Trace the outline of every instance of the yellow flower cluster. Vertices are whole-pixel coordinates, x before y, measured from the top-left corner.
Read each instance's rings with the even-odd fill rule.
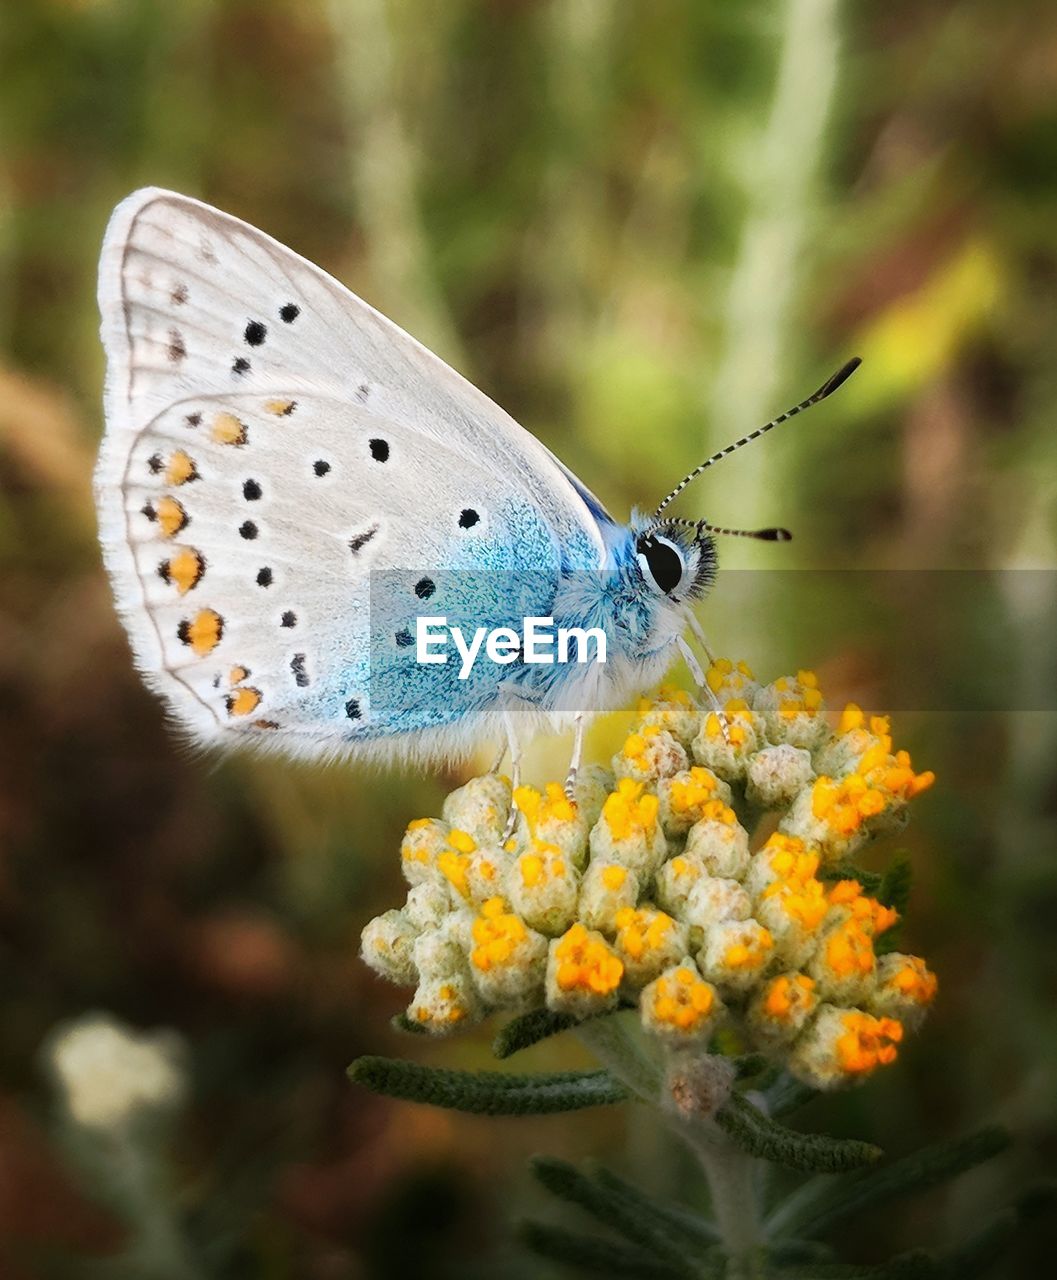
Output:
[[[666,1046],[704,1046],[724,1026],[739,1044],[768,1054],[818,1089],[854,1082],[895,1058],[903,1033],[917,1026],[936,991],[936,979],[921,959],[876,946],[898,915],[836,869],[869,839],[904,823],[908,801],[933,783],[932,773],[915,773],[906,751],[894,751],[888,720],[849,705],[831,730],[816,675],[806,670],[761,686],[745,664],[719,660],[706,673],[711,698],[704,708],[682,690],[667,688],[639,703],[635,724],[609,766],[582,770],[573,803],[557,783],[515,790],[498,774],[475,778],[447,797],[441,817],[411,823],[400,850],[409,892],[405,906],[371,921],[363,933],[363,956],[372,967],[395,982],[417,985],[407,1016],[425,1030],[442,1034],[495,1012],[521,1013],[544,1007],[579,1019],[637,1006],[645,1030]],[[502,840],[510,805],[519,815],[512,839]]]

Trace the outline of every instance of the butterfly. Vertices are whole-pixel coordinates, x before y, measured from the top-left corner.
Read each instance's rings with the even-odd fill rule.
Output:
[[[669,504],[707,467],[831,394],[859,364],[852,359],[807,400],[702,462],[650,514],[622,523],[551,452],[466,379],[319,268],[245,222],[187,196],[146,188],[127,197],[112,214],[100,258],[99,301],[107,362],[104,433],[95,479],[103,555],[138,667],[180,728],[201,745],[248,744],[311,758],[448,759],[490,738],[507,744],[515,773],[526,734],[573,724],[576,730],[569,786],[576,777],[586,720],[654,684],[681,652],[706,695],[709,691],[686,633],[705,641],[691,609],[715,579],[717,535],[785,540],[784,529],[735,530],[665,515]],[[502,660],[476,662],[469,676],[455,661],[421,661],[417,635],[422,617],[514,634],[533,617],[605,637],[605,660],[546,664],[508,643]]]

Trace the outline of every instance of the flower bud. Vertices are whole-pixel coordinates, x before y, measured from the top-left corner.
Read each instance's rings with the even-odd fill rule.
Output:
[[[722,992],[736,993],[746,991],[757,983],[773,956],[773,941],[768,930],[752,918],[742,921],[728,921],[715,925],[707,932],[704,946],[698,956],[698,963],[703,975],[718,986]]]
[[[361,935],[361,957],[374,971],[391,981],[403,985],[411,985],[417,980],[418,972],[413,953],[414,944],[418,931],[403,911],[393,909],[370,921],[363,929]]]
[[[561,784],[552,782],[547,784],[543,792],[529,786],[518,787],[514,794],[514,803],[523,816],[532,840],[555,847],[579,870],[586,860],[588,827],[580,813],[578,805],[568,799]]]
[[[700,729],[701,712],[688,692],[672,685],[663,685],[654,699],[641,698],[637,708],[638,732],[652,725],[671,734],[687,750]]]
[[[643,1028],[671,1047],[707,1041],[725,1011],[718,993],[713,985],[703,980],[692,960],[685,958],[682,962],[667,969],[643,989],[640,996],[640,1009]]]
[[[745,921],[752,915],[752,902],[744,887],[735,880],[705,875],[697,879],[689,891],[681,918],[689,925],[706,931],[714,925],[728,921]]]
[[[550,942],[546,974],[546,1004],[552,1011],[567,1013],[580,1019],[616,1008],[624,967],[621,961],[599,932],[588,930],[578,921],[570,927],[562,937]]]
[[[753,708],[762,718],[767,739],[774,744],[782,744],[813,751],[827,735],[828,729],[825,719],[825,708],[815,672],[800,670],[795,677],[783,677],[758,690],[753,700]]]
[[[803,973],[791,971],[779,975],[769,980],[758,990],[749,1003],[747,1011],[748,1026],[761,1047],[772,1048],[788,1044],[798,1036],[815,1011],[819,1002],[815,982]]]
[[[704,816],[705,807],[713,800],[729,806],[731,798],[730,787],[709,770],[698,765],[661,779],[657,787],[660,821],[667,837],[671,840],[684,836],[694,824]]]
[[[549,936],[555,936],[563,932],[575,918],[579,884],[578,875],[570,859],[555,846],[533,840],[527,851],[516,858],[507,879],[508,896],[514,910],[533,928]]]
[[[634,906],[638,899],[640,890],[639,880],[635,872],[618,863],[601,861],[593,858],[585,871],[581,885],[577,915],[589,928],[612,934],[616,929],[616,916],[621,910]]]
[[[499,774],[491,773],[472,779],[449,795],[444,802],[442,812],[444,820],[452,827],[465,831],[479,844],[499,843],[505,828],[511,802],[511,787],[509,779]]]
[[[725,703],[723,712],[709,711],[704,717],[701,730],[691,746],[692,754],[696,763],[709,768],[720,778],[730,783],[738,783],[744,780],[751,757],[764,744],[763,723],[742,698],[732,698]]]
[[[628,907],[620,911],[615,918],[617,929],[614,948],[624,965],[626,982],[633,988],[644,985],[685,955],[688,941],[686,927],[667,914],[647,903],[638,908]]]
[[[534,994],[542,994],[548,944],[544,936],[528,927],[517,915],[507,911],[502,898],[495,897],[484,902],[472,925],[472,943],[469,956],[471,976],[479,993],[486,1004],[508,1008],[521,1006]]]
[[[787,744],[762,748],[748,764],[746,794],[750,803],[766,810],[785,808],[815,777],[810,754],[807,750]]]
[[[615,861],[632,869],[644,880],[654,874],[667,854],[667,843],[658,820],[658,801],[655,795],[644,792],[644,784],[624,778],[617,781],[616,790],[610,794],[590,835],[591,858],[603,861]]]
[[[407,828],[401,846],[401,865],[406,880],[413,886],[428,880],[439,882],[444,880],[436,865],[438,856],[447,846],[448,824],[437,819],[426,818],[412,821]]]
[[[433,881],[424,881],[409,890],[404,910],[407,920],[413,927],[416,933],[430,927],[438,927],[451,911],[452,903],[450,888],[447,884]]]
[[[689,829],[685,850],[686,856],[699,859],[711,875],[726,878],[740,879],[747,873],[750,858],[747,832],[738,822],[733,810],[719,801],[713,801],[703,807],[703,817]]]
[[[436,977],[423,977],[407,1010],[408,1020],[434,1035],[447,1034],[479,1019],[484,1013],[468,973],[464,971]]]
[[[915,1030],[920,1024],[937,991],[937,979],[920,957],[890,951],[878,959],[874,988],[867,1001],[870,1012],[899,1020],[907,1030]]]
[[[896,1059],[903,1032],[900,1022],[891,1018],[877,1018],[857,1008],[845,1008],[822,1004],[812,1024],[796,1043],[788,1063],[789,1071],[811,1087],[821,1090],[833,1089],[862,1079],[879,1066],[889,1064]]]
[[[685,769],[688,763],[687,753],[678,740],[670,733],[655,724],[648,724],[641,729],[633,732],[626,738],[621,749],[612,759],[612,768],[616,778],[629,778],[635,781],[654,783],[660,778]]]
[[[725,704],[735,698],[750,703],[759,687],[750,667],[742,660],[736,664],[725,658],[717,658],[711,664],[706,674],[706,682],[718,701]]]

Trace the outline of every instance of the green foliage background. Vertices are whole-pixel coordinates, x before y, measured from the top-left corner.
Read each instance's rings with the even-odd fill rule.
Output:
[[[449,1067],[485,1064],[488,1031],[441,1045],[400,1042],[387,1028],[400,996],[376,982],[355,958],[359,927],[397,899],[399,833],[464,775],[416,777],[189,756],[135,676],[99,564],[89,483],[101,418],[94,266],[109,209],[133,187],[154,182],[198,195],[258,224],[327,268],[467,373],[548,444],[618,512],[653,501],[702,455],[799,398],[853,352],[865,366],[837,399],[700,482],[683,506],[724,523],[788,523],[798,535],[791,548],[724,545],[728,573],[700,615],[717,646],[770,675],[814,664],[832,701],[898,707],[896,738],[939,775],[908,835],[917,881],[906,941],[939,971],[941,1002],[898,1066],[855,1094],[815,1104],[809,1118],[898,1152],[999,1119],[1019,1136],[1011,1152],[943,1197],[844,1229],[844,1252],[861,1260],[952,1237],[1054,1162],[1057,1083],[1053,575],[1057,554],[1057,13],[1042,1],[548,0],[4,0],[0,93],[0,881],[4,986],[0,1031],[0,1251],[4,1276],[115,1274],[125,1228],[62,1161],[36,1054],[56,1023],[100,1007],[138,1025],[176,1027],[190,1042],[194,1093],[156,1193],[171,1202],[200,1274],[230,1277],[542,1276],[509,1245],[509,1220],[540,1205],[524,1167],[529,1153],[599,1154],[637,1183],[694,1199],[697,1183],[670,1144],[624,1110],[521,1122],[434,1114],[354,1092],[343,1069],[360,1052],[405,1053]],[[532,1051],[514,1069],[583,1065],[561,1040]],[[1039,1239],[1005,1261],[1007,1276],[1036,1274],[1049,1254]],[[533,758],[537,780],[561,771],[564,743],[541,744]],[[607,754],[616,728],[602,724],[593,745]]]

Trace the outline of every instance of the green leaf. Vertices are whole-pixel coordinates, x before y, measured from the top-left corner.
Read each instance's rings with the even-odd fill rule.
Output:
[[[402,1012],[390,1018],[390,1026],[395,1030],[401,1033],[418,1036],[423,1036],[429,1034],[425,1027],[409,1018],[406,1012]]]
[[[912,882],[912,868],[908,853],[900,852],[894,859],[885,872],[876,893],[877,898],[885,905],[894,908],[899,914],[901,920],[905,917],[910,901]],[[875,950],[879,955],[897,948],[902,927],[898,923],[881,935],[875,942]]]
[[[735,1069],[736,1079],[741,1080],[746,1080],[758,1075],[771,1066],[771,1062],[764,1054],[756,1053],[747,1053],[732,1058],[731,1062]]]
[[[639,1280],[684,1280],[685,1272],[676,1269],[640,1248],[591,1236],[571,1232],[566,1229],[532,1221],[522,1223],[518,1233],[524,1245],[539,1256],[578,1267],[584,1270],[602,1275],[635,1277]]]
[[[829,1178],[813,1180],[795,1192],[772,1215],[767,1227],[773,1235],[822,1235],[852,1215],[866,1208],[874,1208],[893,1199],[937,1185],[993,1157],[1006,1147],[1010,1139],[1003,1129],[989,1127],[968,1136],[930,1146],[877,1169],[866,1171],[838,1180]]]
[[[492,1047],[496,1058],[503,1059],[576,1025],[578,1020],[567,1014],[556,1013],[544,1008],[536,1010],[513,1019],[498,1032]]]
[[[590,1178],[565,1161],[550,1157],[537,1157],[531,1161],[532,1172],[541,1184],[554,1195],[578,1206],[637,1246],[641,1246],[651,1255],[664,1261],[685,1280],[693,1280],[697,1270],[687,1262],[683,1251],[671,1239],[662,1226],[655,1221],[648,1205],[644,1211],[641,1201],[628,1196],[623,1187],[617,1189],[613,1184]]]
[[[865,1265],[819,1262],[812,1262],[777,1270],[772,1273],[783,1280],[928,1280],[945,1274],[933,1257],[924,1251],[914,1250],[894,1257],[883,1263],[875,1265]]]
[[[878,873],[869,871],[859,867],[848,861],[842,861],[824,866],[816,873],[821,880],[828,881],[837,881],[851,879],[858,881],[868,895],[878,893],[883,881],[883,876]]]
[[[604,1070],[526,1075],[512,1075],[496,1072],[471,1072],[440,1069],[400,1060],[371,1055],[359,1058],[350,1067],[348,1073],[351,1079],[376,1093],[444,1108],[481,1114],[504,1115],[548,1114],[625,1101],[629,1096],[626,1089]]]
[[[716,1120],[738,1146],[750,1154],[786,1167],[811,1172],[839,1172],[860,1167],[875,1161],[883,1154],[880,1148],[866,1142],[834,1138],[825,1135],[801,1133],[787,1128],[765,1115],[742,1095],[734,1093],[716,1114]]]
[[[637,1206],[638,1212],[647,1213],[668,1229],[683,1236],[692,1248],[703,1249],[713,1246],[719,1239],[718,1232],[710,1221],[684,1205],[656,1200],[607,1169],[598,1167],[595,1174],[596,1180],[603,1186],[624,1197],[625,1203]]]

